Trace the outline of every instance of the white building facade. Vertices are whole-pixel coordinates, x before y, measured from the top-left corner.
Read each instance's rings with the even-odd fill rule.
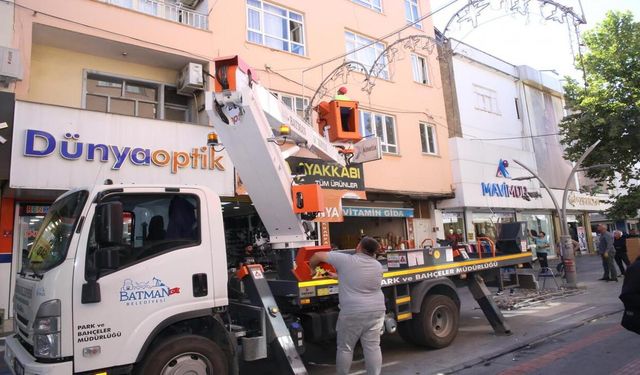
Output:
[[[560,206],[565,185],[573,164],[564,159],[558,135],[558,124],[563,116],[563,96],[561,82],[552,76],[527,66],[515,66],[458,41],[451,40],[452,53],[448,64],[443,71],[443,80],[450,93],[447,111],[450,133],[451,162],[455,191],[455,198],[440,202],[437,207],[442,210],[445,233],[460,232],[466,241],[473,242],[479,237],[487,237],[495,241],[497,234],[497,224],[519,221],[527,223],[527,229],[545,233],[551,246],[550,257],[556,256],[558,251],[559,221],[552,199],[536,179],[520,180],[516,178],[531,176],[529,172],[517,164],[516,160],[535,171],[551,190]],[[567,200],[568,220],[572,237],[580,242],[585,252],[589,245],[591,232],[588,213],[606,210],[605,196],[601,197],[580,193],[576,190],[577,180],[572,180]]]

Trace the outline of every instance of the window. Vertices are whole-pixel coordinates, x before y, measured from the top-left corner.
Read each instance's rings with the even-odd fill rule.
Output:
[[[28,258],[28,262],[24,262],[26,268],[20,271],[25,272],[30,271],[38,273],[43,273],[61,264],[66,257],[73,233],[78,222],[88,196],[88,191],[82,190],[68,195],[54,202],[47,212],[47,214],[42,221],[39,232],[29,248]]]
[[[382,0],[352,0],[353,2],[358,4],[369,8],[374,10],[378,12],[382,12],[381,1]]]
[[[174,121],[189,122],[191,117],[189,97],[178,95],[175,87],[149,82],[143,82],[94,73],[87,73],[86,85],[85,109],[155,119],[164,119]],[[162,107],[164,116],[159,112]]]
[[[412,61],[412,68],[414,81],[423,84],[429,84],[429,75],[427,61],[425,57],[414,54],[411,55]]]
[[[418,0],[405,0],[405,15],[407,23],[414,24],[413,26],[419,29],[422,29],[422,25],[418,21],[420,18],[419,11]]]
[[[288,107],[296,112],[300,117],[304,117],[304,109],[308,106],[309,102],[308,98],[297,96],[276,92],[272,92],[274,96],[278,98]]]
[[[371,68],[378,57],[386,49],[384,44],[347,31],[345,35],[346,52],[348,53],[347,58],[349,60],[358,62],[364,65],[367,69],[371,70]],[[380,78],[389,79],[389,75],[387,67],[387,60],[385,56],[377,62],[379,65],[374,70]]]
[[[438,150],[437,149],[437,144],[436,131],[435,126],[425,123],[420,123],[420,131],[422,150],[423,153],[432,154],[437,154]]]
[[[500,114],[498,106],[497,97],[497,93],[493,90],[477,85],[473,85],[476,100],[475,107],[476,109],[496,114]]]
[[[112,248],[115,247],[119,256],[119,269],[166,252],[193,246],[200,244],[200,217],[199,200],[195,195],[181,194],[116,194],[105,197],[100,203],[113,202],[120,202],[123,207],[123,237],[120,243],[108,245]],[[100,245],[95,242],[96,223],[95,218],[91,226],[87,259],[88,269],[93,266],[94,253],[100,249]]]
[[[383,152],[398,154],[398,150],[396,136],[396,129],[394,117],[387,115],[361,110],[360,111],[361,134],[365,137],[374,135],[379,137],[381,140],[381,147]]]
[[[304,28],[303,15],[271,4],[260,0],[247,0],[247,37],[249,41],[284,51],[300,55],[305,55],[304,34]]]

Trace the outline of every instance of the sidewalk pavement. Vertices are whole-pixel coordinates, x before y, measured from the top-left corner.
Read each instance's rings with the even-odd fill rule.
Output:
[[[582,325],[592,320],[614,314],[620,315],[623,307],[618,297],[623,282],[607,282],[598,280],[603,274],[600,257],[594,255],[583,255],[575,258],[580,291],[573,291],[571,295],[546,298],[537,303],[527,304],[522,308],[502,311],[513,333],[507,336],[496,335],[475,301],[466,288],[459,288],[458,292],[462,301],[459,332],[457,338],[449,347],[438,350],[425,350],[406,343],[397,335],[385,335],[382,340],[383,364],[383,374],[414,375],[452,373],[508,353]],[[335,372],[335,367],[326,365],[320,366],[309,365],[308,368],[311,375],[331,374]],[[357,361],[352,367],[352,374],[363,374],[363,361]],[[553,282],[547,281],[547,288],[555,288]],[[510,293],[506,289],[502,298]],[[551,267],[555,267],[555,263],[551,262]]]

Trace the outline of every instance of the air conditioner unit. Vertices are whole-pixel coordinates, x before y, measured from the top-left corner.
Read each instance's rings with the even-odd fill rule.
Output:
[[[195,9],[195,7],[199,4],[201,0],[179,0],[179,2],[188,7]]]
[[[181,71],[178,79],[177,86],[177,93],[181,95],[191,96],[195,91],[202,90],[204,89],[203,72],[203,68],[201,64],[193,63],[188,63]]]
[[[4,83],[8,83],[13,82],[17,80],[22,80],[23,75],[21,62],[19,50],[0,46],[0,82]]]

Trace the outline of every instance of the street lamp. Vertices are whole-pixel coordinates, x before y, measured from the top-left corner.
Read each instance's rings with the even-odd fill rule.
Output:
[[[569,188],[575,172],[598,168],[606,168],[611,166],[604,164],[600,164],[585,168],[580,168],[580,166],[585,159],[595,148],[602,140],[598,140],[589,147],[577,161],[571,171],[567,179],[564,190],[562,200],[562,206],[561,209],[554,195],[544,182],[533,170],[517,160],[512,160],[517,164],[527,170],[533,176],[517,177],[512,180],[527,180],[536,178],[547,192],[551,198],[561,223],[561,252],[563,256],[563,260],[565,267],[565,272],[568,288],[577,288],[577,279],[574,254],[572,250],[571,238],[569,234],[569,229],[566,212],[566,205]]]

